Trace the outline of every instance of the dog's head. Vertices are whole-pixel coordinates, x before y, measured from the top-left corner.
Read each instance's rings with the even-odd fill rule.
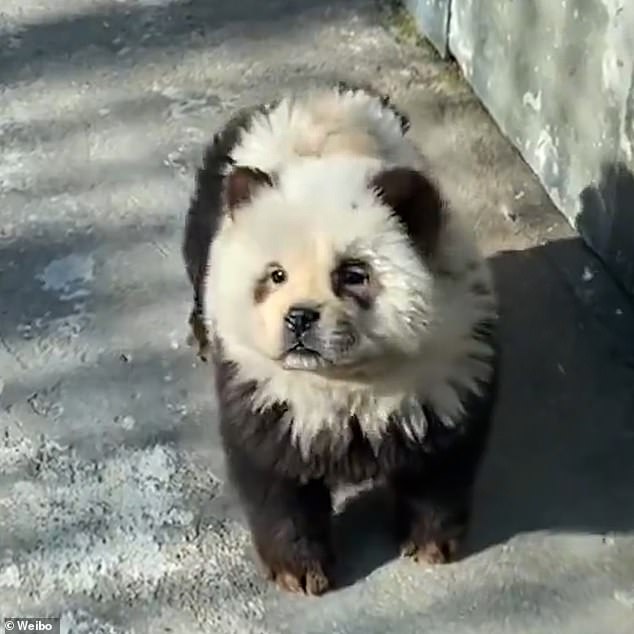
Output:
[[[308,159],[274,176],[248,167],[235,167],[225,178],[226,219],[212,246],[209,287],[212,293],[210,307],[217,334],[245,355],[288,371],[316,372],[327,376],[355,372],[385,356],[416,354],[434,317],[436,287],[430,267],[443,221],[442,203],[436,187],[420,172],[407,168],[381,169],[377,161],[342,157],[326,160]]]

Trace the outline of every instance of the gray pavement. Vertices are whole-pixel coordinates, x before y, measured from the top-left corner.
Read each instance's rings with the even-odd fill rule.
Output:
[[[554,210],[531,173],[485,113],[454,67],[403,37],[408,25],[370,1],[272,0],[109,0],[2,0],[0,22],[0,615],[62,615],[64,633],[219,633],[633,634],[634,630],[634,314],[632,306]],[[263,582],[253,562],[241,514],[225,481],[208,367],[197,363],[185,341],[189,291],[179,253],[183,218],[203,144],[236,107],[269,98],[280,91],[341,77],[374,82],[412,115],[413,133],[435,166],[451,200],[468,214],[494,264],[503,308],[504,365],[501,400],[490,450],[479,482],[475,517],[466,559],[443,568],[427,569],[397,558],[386,531],[383,499],[373,494],[348,503],[337,520],[342,588],[320,599],[289,597]]]

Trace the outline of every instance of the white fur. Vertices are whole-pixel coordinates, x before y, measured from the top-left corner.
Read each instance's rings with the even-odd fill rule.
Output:
[[[277,172],[284,166],[296,162],[298,157],[313,156],[324,156],[343,153],[374,157],[396,165],[411,165],[421,159],[415,147],[403,137],[400,120],[392,110],[382,105],[379,99],[361,91],[350,91],[342,94],[336,91],[316,91],[303,97],[289,97],[282,100],[271,112],[256,114],[247,133],[230,154],[236,163],[258,168],[266,172]]]
[[[282,400],[289,404],[288,420],[294,439],[305,453],[324,426],[345,439],[347,417],[356,415],[365,434],[373,443],[379,440],[392,413],[399,412],[404,418],[405,432],[418,439],[425,435],[427,423],[419,401],[427,401],[447,425],[457,424],[462,413],[462,394],[478,389],[478,381],[489,378],[489,363],[472,359],[492,356],[492,350],[472,336],[473,324],[495,317],[496,305],[493,290],[486,297],[469,290],[476,280],[491,290],[489,271],[469,235],[449,209],[432,269],[424,265],[400,225],[367,185],[372,175],[389,165],[421,166],[421,157],[403,136],[397,118],[376,99],[362,93],[327,93],[300,100],[285,100],[269,114],[259,116],[232,154],[237,163],[277,172],[276,188],[264,188],[234,221],[226,217],[212,246],[205,304],[212,329],[221,337],[227,356],[238,363],[240,380],[255,380],[258,386],[252,407],[260,409]],[[391,345],[394,352],[376,361],[365,376],[332,379],[313,373],[286,370],[257,348],[258,329],[252,318],[253,285],[265,265],[289,250],[300,254],[318,277],[338,252],[352,245],[369,259],[383,288],[372,311],[371,334]]]

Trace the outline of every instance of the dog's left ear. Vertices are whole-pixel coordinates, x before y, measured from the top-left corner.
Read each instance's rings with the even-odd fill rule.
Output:
[[[241,166],[236,166],[232,170],[225,178],[224,187],[224,195],[226,206],[230,215],[233,217],[237,209],[250,201],[257,190],[263,187],[273,187],[273,180],[270,175],[263,171],[256,168]]]
[[[395,214],[404,225],[410,237],[422,250],[424,255],[428,256],[434,253],[442,223],[443,209],[443,203],[439,190],[425,175],[414,169],[402,167],[396,167],[379,172],[371,180],[370,185],[382,202],[392,208]]]

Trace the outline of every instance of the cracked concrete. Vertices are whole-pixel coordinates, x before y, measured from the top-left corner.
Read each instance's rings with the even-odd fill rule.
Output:
[[[0,615],[63,615],[63,631],[76,633],[209,632],[401,633],[630,634],[634,629],[634,316],[631,304],[549,203],[530,171],[492,123],[454,67],[439,60],[430,48],[409,44],[373,1],[284,0],[232,2],[141,0],[41,2],[36,0],[5,0],[0,18],[0,181]],[[189,295],[179,251],[184,212],[204,142],[234,109],[310,83],[342,76],[375,83],[411,114],[416,138],[433,162],[451,200],[469,216],[493,262],[503,307],[504,368],[501,400],[490,450],[480,479],[468,557],[452,566],[427,570],[397,559],[383,523],[383,502],[377,494],[351,501],[337,520],[338,547],[345,553],[339,590],[319,600],[284,596],[263,582],[253,562],[241,514],[225,481],[207,369],[184,344]]]

